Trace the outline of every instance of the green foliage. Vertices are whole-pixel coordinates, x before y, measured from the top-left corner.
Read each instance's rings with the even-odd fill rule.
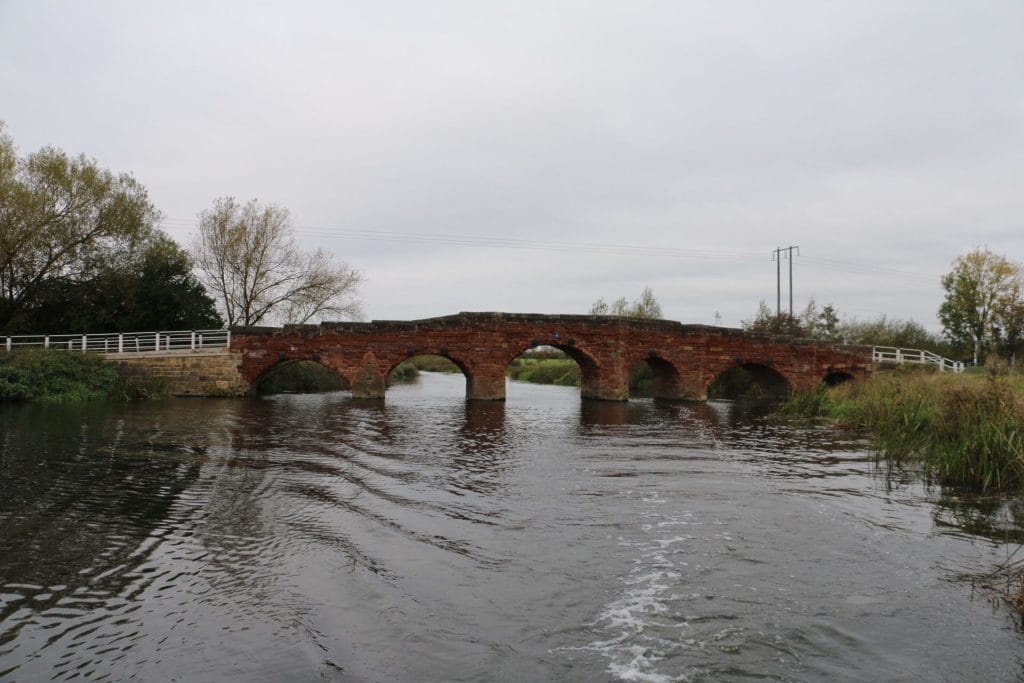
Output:
[[[411,361],[407,360],[400,363],[390,372],[387,378],[387,385],[403,383],[411,383],[416,381],[419,377],[420,371]]]
[[[266,373],[256,386],[255,391],[260,394],[301,393],[319,393],[349,389],[347,382],[330,368],[312,361],[295,360],[280,363]]]
[[[581,383],[581,370],[576,361],[557,349],[544,348],[537,350],[533,350],[514,359],[506,369],[506,375],[514,380],[538,384],[579,387]],[[631,368],[629,375],[629,385],[630,395],[636,397],[651,396],[653,392],[653,369],[644,361]]]
[[[649,397],[653,396],[654,382],[654,372],[652,367],[646,362],[639,362],[630,369],[628,379],[629,393],[631,397]]]
[[[399,383],[410,383],[416,381],[421,371],[453,374],[462,372],[459,366],[449,359],[443,356],[431,354],[426,354],[413,357],[400,363],[389,373],[387,380],[388,385]]]
[[[119,382],[116,367],[95,355],[42,349],[13,352],[0,355],[0,402],[27,402],[60,403],[100,400],[119,395]]]
[[[759,304],[759,308],[753,319],[741,323],[744,330],[753,333],[806,337],[845,344],[873,346],[888,346],[929,350],[944,355],[954,355],[950,345],[940,337],[927,331],[922,325],[912,320],[892,319],[882,315],[872,320],[842,319],[838,310],[831,303],[819,310],[813,297],[799,316],[791,317],[785,313],[776,316],[763,300]]]
[[[807,337],[811,335],[807,326],[800,318],[784,313],[774,314],[763,300],[759,302],[759,306],[754,318],[748,321],[741,321],[741,327],[747,332],[754,334],[779,335],[799,337]]]
[[[751,373],[739,366],[734,366],[721,373],[708,385],[708,399],[723,399],[756,398],[763,396],[763,391],[760,385]]]
[[[912,320],[890,319],[883,315],[869,321],[861,321],[854,318],[839,325],[839,342],[871,346],[887,346],[920,349],[925,349],[944,355],[952,355],[950,345],[936,335],[929,332],[920,324]]]
[[[40,333],[55,330],[74,333],[83,332],[108,332],[132,330],[208,329],[221,327],[223,323],[216,311],[215,304],[192,273],[192,265],[189,255],[170,239],[156,231],[140,243],[133,252],[123,254],[119,260],[110,262],[85,283],[55,277],[39,288],[36,300],[21,317],[22,330]]]
[[[1021,376],[975,375],[971,376],[931,373],[918,370],[876,375],[867,381],[850,383],[809,394],[795,394],[783,410],[786,414],[827,417],[845,426],[864,429],[872,434],[879,452],[892,462],[911,461],[920,463],[926,473],[944,484],[963,486],[983,490],[1019,490],[1024,488],[1024,380]]]
[[[957,258],[954,262],[952,271],[942,278],[942,285],[947,295],[938,312],[946,335],[953,343],[970,347],[975,365],[979,363],[985,352],[993,343],[1000,344],[1012,355],[1021,344],[1024,328],[1024,304],[1021,297],[1024,290],[1024,270],[1020,264],[986,250],[975,250]]]
[[[64,287],[93,282],[113,264],[124,262],[140,243],[153,234],[159,214],[150,202],[145,188],[128,174],[115,175],[84,156],[72,157],[55,148],[46,148],[25,157],[19,157],[11,139],[0,128],[0,327],[8,333],[39,331],[30,311],[56,286]]]
[[[514,380],[539,384],[550,384],[562,386],[580,386],[580,369],[576,362],[568,358],[527,358],[519,357],[512,362],[506,370],[506,374]]]
[[[664,316],[661,307],[650,287],[645,287],[640,297],[630,304],[624,296],[609,304],[602,298],[593,303],[589,312],[592,315],[608,315],[622,317],[650,319],[660,319]]]
[[[454,374],[461,372],[461,369],[451,360],[443,356],[431,354],[416,356],[404,362],[409,364],[418,370],[428,372],[437,372]]]

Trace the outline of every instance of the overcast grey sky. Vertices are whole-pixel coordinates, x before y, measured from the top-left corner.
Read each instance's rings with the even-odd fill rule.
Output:
[[[106,168],[134,173],[167,218],[164,228],[184,245],[191,241],[197,214],[222,195],[286,205],[303,245],[324,247],[365,273],[361,298],[369,318],[420,318],[462,311],[585,312],[597,297],[635,297],[649,284],[672,320],[736,325],[753,314],[760,299],[775,305],[775,246],[800,245],[794,268],[796,306],[833,302],[845,316],[913,318],[936,330],[941,277],[956,256],[979,245],[1024,260],[1024,4],[1020,0],[793,2],[480,2],[51,2],[0,0],[0,117],[23,154],[48,144],[96,158]],[[492,238],[503,246],[466,246],[467,238]],[[629,253],[596,245],[639,246]],[[536,248],[511,248],[520,239]]]

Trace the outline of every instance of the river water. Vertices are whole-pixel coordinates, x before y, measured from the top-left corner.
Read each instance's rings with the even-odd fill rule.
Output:
[[[389,389],[387,403],[354,401],[346,394],[288,395],[256,400],[184,400],[82,407],[4,407],[0,422],[0,680],[279,681],[737,681],[753,679],[805,681],[995,681],[1024,679],[1024,641],[1009,615],[967,579],[1006,560],[1022,534],[1006,506],[986,509],[927,488],[913,476],[881,472],[861,442],[821,427],[773,424],[745,404],[582,403],[575,389],[514,383],[505,404],[465,402],[462,377],[425,373],[416,384]]]

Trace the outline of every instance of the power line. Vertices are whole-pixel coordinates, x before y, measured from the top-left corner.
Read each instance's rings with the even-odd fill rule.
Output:
[[[312,226],[293,226],[297,234],[356,240],[412,243],[417,244],[439,244],[449,246],[476,247],[549,251],[603,253],[660,256],[683,258],[733,260],[763,260],[763,252],[747,251],[729,251],[656,247],[628,244],[596,242],[581,242],[507,238],[436,233],[425,233],[343,228],[327,228]],[[183,219],[164,219],[161,224],[164,228],[194,231],[198,226],[195,221]]]
[[[765,259],[764,253],[759,251],[690,249],[598,242],[580,242],[506,238],[439,233],[428,233],[316,226],[293,226],[296,234],[347,240],[417,244],[433,244],[456,247],[647,256],[702,260],[735,261],[761,261]],[[940,276],[806,255],[796,252],[806,265],[836,271],[887,278],[917,284],[935,285]],[[196,219],[166,218],[161,221],[161,228],[172,231],[195,232],[199,227]],[[777,264],[777,312],[781,314],[781,264]],[[791,277],[794,247],[774,249],[772,261],[784,251],[789,251]],[[792,300],[792,281],[790,287]]]

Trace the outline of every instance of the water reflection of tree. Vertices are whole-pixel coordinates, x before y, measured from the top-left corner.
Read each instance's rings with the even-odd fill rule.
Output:
[[[0,411],[0,423],[4,436],[0,459],[0,566],[6,581],[20,576],[23,583],[74,584],[80,572],[99,573],[109,565],[139,565],[147,555],[134,553],[139,544],[167,521],[168,511],[178,495],[195,480],[201,465],[202,447],[173,439],[153,441],[150,432],[134,431],[137,426],[121,407],[26,407]],[[174,432],[175,424],[164,424],[162,429]]]
[[[969,493],[949,491],[935,502],[933,513],[933,519],[936,526],[942,529],[953,530],[974,536],[985,538],[997,543],[1024,544],[1024,500],[1017,498],[1005,499],[994,497],[971,496]]]
[[[127,606],[159,575],[144,568],[176,525],[174,507],[181,494],[198,479],[203,458],[203,444],[189,440],[196,416],[155,406],[113,405],[89,406],[9,407],[0,412],[0,561],[0,591],[7,594],[0,610],[0,642],[13,659],[22,647],[34,648],[31,634],[19,645],[21,630],[41,626],[49,628],[48,646],[86,626],[131,610]],[[73,669],[80,662],[78,657],[53,657],[57,668]],[[76,648],[85,658],[94,643],[88,639]]]

